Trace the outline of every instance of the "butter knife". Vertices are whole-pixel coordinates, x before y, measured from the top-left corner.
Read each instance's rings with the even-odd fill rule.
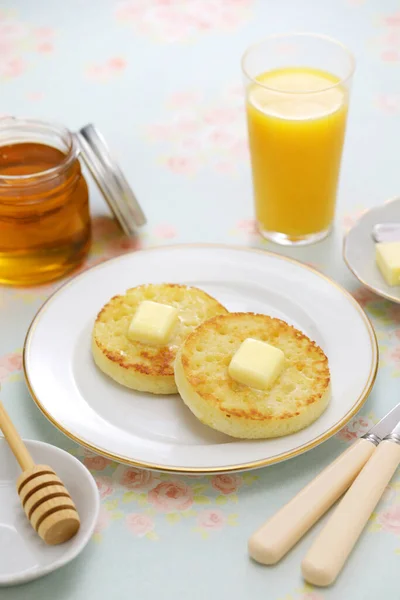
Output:
[[[302,572],[305,579],[314,585],[325,586],[332,584],[340,572],[357,541],[375,507],[379,501],[400,462],[400,422],[390,434],[385,437],[361,471],[314,542],[302,563]]]
[[[258,562],[268,565],[276,564],[343,494],[350,486],[374,452],[376,448],[383,438],[392,431],[395,426],[400,420],[400,403],[394,408],[364,435],[355,442],[331,464],[267,521],[250,537],[248,544],[248,550],[251,557]]]
[[[380,243],[389,242],[400,241],[400,223],[381,223],[373,226],[372,232],[372,236],[375,242]]]

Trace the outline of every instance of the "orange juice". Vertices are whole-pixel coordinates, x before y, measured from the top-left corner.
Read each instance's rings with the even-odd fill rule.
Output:
[[[281,233],[294,241],[329,229],[333,219],[347,113],[348,93],[336,77],[327,72],[308,68],[283,68],[260,74],[248,88],[247,113],[255,200],[256,216],[261,231]]]

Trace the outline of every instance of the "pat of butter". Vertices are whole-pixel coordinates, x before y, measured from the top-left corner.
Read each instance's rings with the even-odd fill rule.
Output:
[[[167,344],[171,336],[173,330],[178,320],[178,309],[168,305],[151,301],[143,301],[139,306],[130,324],[128,332],[128,337],[133,341],[161,345]]]
[[[390,242],[386,243],[380,243],[376,244],[376,263],[388,285],[393,286],[400,285],[400,242]]]
[[[250,338],[246,338],[241,345],[231,360],[228,371],[232,379],[247,386],[262,390],[268,389],[283,370],[285,359],[284,353],[279,349],[265,342]]]

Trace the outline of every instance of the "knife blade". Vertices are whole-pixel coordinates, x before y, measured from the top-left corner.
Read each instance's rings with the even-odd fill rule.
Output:
[[[375,443],[379,443],[382,440],[397,427],[396,426],[400,427],[400,402],[391,410],[377,423],[366,432],[361,438],[366,439],[373,438],[374,436],[379,440]],[[372,439],[369,441],[373,441]],[[400,434],[400,428],[399,431]]]
[[[373,226],[372,233],[372,237],[376,243],[380,243],[400,241],[400,223],[381,223]]]

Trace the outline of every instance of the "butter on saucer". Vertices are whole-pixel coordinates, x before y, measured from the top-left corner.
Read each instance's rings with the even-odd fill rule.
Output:
[[[386,242],[376,244],[376,263],[385,280],[389,286],[393,286],[400,285],[400,242]]]

